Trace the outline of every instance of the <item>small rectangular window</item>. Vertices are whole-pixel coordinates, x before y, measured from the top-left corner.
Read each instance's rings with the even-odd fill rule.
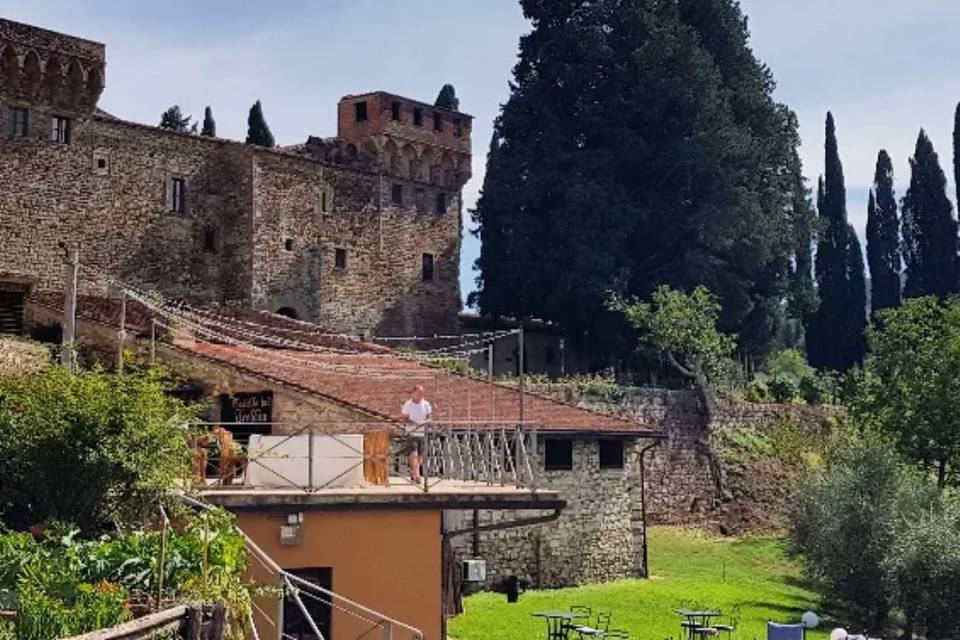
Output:
[[[393,204],[398,206],[403,204],[403,188],[401,184],[393,184],[391,191],[391,200]]]
[[[418,127],[423,125],[423,110],[420,108],[414,108],[413,113],[413,124]]]
[[[454,135],[457,137],[462,137],[463,133],[462,123],[461,119],[457,118],[453,120],[454,130]]]
[[[624,444],[623,440],[598,440],[599,464],[599,469],[624,469]]]
[[[339,270],[345,270],[347,267],[347,253],[346,249],[342,248],[335,248],[335,268]]]
[[[356,122],[363,122],[367,120],[367,102],[356,102],[355,105],[355,118]]]
[[[433,254],[425,253],[422,256],[422,281],[427,282],[433,281],[434,277],[434,258]]]
[[[181,214],[185,212],[185,180],[182,178],[172,178],[170,186],[170,212]]]
[[[57,116],[52,117],[51,140],[56,143],[63,144],[69,144],[71,131],[71,122],[69,118]]]
[[[204,240],[204,251],[208,253],[216,253],[216,237],[215,230],[209,227],[204,230],[203,242]]]
[[[419,212],[424,212],[426,208],[425,201],[424,203],[425,193],[422,188],[417,188],[415,191],[415,197],[416,207]]]
[[[321,212],[326,213],[328,210],[327,192],[322,190],[321,195]]]
[[[401,121],[401,103],[397,101],[392,101],[391,106],[391,117],[393,121]]]
[[[441,214],[446,213],[447,209],[447,194],[441,191],[437,193],[436,200],[436,213]]]
[[[11,111],[11,134],[15,137],[26,137],[29,133],[29,113],[27,109],[23,108],[13,108]]]
[[[573,470],[573,442],[569,439],[564,439],[544,438],[544,467],[546,471],[561,470]]]
[[[437,113],[433,113],[433,123],[434,131],[441,132],[443,131],[443,120],[441,114]]]

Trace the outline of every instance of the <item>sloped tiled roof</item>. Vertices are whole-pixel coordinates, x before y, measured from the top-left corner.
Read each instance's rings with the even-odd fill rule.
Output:
[[[515,388],[474,379],[426,366],[391,353],[325,353],[278,349],[266,349],[198,342],[177,345],[180,349],[201,357],[309,392],[387,419],[398,419],[401,405],[414,385],[421,384],[434,407],[433,420],[440,423],[514,423],[520,421],[520,394]],[[643,424],[565,404],[526,392],[523,401],[523,424],[550,432],[656,435],[653,429]]]
[[[211,361],[354,408],[383,419],[399,419],[401,405],[415,384],[423,385],[434,408],[434,420],[439,422],[466,423],[515,423],[520,421],[520,393],[513,387],[455,374],[408,359],[388,348],[329,331],[315,325],[267,312],[227,307],[207,311],[195,310],[199,317],[208,312],[214,318],[230,317],[239,322],[216,324],[221,341],[177,341],[174,346],[185,354]],[[650,426],[559,402],[526,392],[523,396],[523,423],[546,432],[589,433],[627,435],[659,435]],[[119,325],[121,304],[119,299],[79,296],[77,308],[77,317],[115,327]],[[126,329],[134,334],[149,335],[152,315],[150,310],[136,302],[127,300]],[[64,295],[56,292],[33,292],[27,301],[62,312]],[[242,346],[226,343],[239,341],[246,343]]]

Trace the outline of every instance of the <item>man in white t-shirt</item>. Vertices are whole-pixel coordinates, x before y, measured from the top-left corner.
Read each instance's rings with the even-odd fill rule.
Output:
[[[433,406],[425,398],[425,391],[421,385],[417,385],[412,390],[410,399],[406,400],[402,406],[401,412],[404,423],[405,446],[404,451],[409,456],[410,476],[412,481],[418,484],[423,480],[420,471],[425,432],[424,424],[430,421]]]

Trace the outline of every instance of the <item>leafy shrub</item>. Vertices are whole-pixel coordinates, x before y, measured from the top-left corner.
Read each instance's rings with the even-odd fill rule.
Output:
[[[0,517],[7,526],[19,530],[54,520],[77,522],[86,532],[95,533],[128,523],[138,523],[155,509],[157,501],[189,473],[191,456],[184,426],[192,412],[178,400],[166,394],[169,383],[159,371],[119,374],[96,371],[73,375],[58,366],[33,375],[0,380],[0,495]]]
[[[903,523],[915,519],[937,504],[936,489],[905,467],[886,438],[870,430],[847,428],[837,432],[826,450],[821,468],[809,472],[799,482],[792,501],[791,538],[795,550],[803,554],[811,570],[823,580],[830,595],[848,606],[869,625],[882,626],[895,599],[895,590],[887,578],[886,562],[892,555]]]
[[[955,506],[949,509],[931,511],[905,523],[890,556],[885,563],[899,606],[903,611],[910,631],[925,630],[929,640],[948,640],[960,637],[960,620],[956,615],[955,607],[960,600],[960,513]]]
[[[798,382],[786,377],[775,377],[770,380],[769,385],[770,394],[776,402],[783,403],[791,402],[799,396],[800,388]]]

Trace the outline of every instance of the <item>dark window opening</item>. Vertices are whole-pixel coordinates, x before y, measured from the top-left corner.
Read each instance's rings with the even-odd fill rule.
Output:
[[[347,267],[347,253],[346,249],[342,248],[336,248],[335,253],[335,269],[345,270]]]
[[[294,243],[292,239],[288,238],[284,240],[284,247],[286,251],[292,251],[294,247]]]
[[[321,210],[324,214],[328,211],[328,207],[327,194],[325,190],[321,194]]]
[[[573,441],[568,439],[556,439],[546,438],[544,441],[544,467],[546,471],[559,470],[573,470]]]
[[[26,292],[26,287],[13,284],[8,288],[0,289],[0,333],[19,335],[23,334],[24,326],[24,300]]]
[[[97,165],[98,169],[106,169],[107,167],[107,162],[106,158],[99,157],[101,158],[97,158]]]
[[[453,122],[454,126],[454,135],[457,137],[462,137],[463,133],[462,122],[459,118],[455,118]]]
[[[216,253],[216,236],[214,228],[205,228],[203,240],[204,247],[204,251],[210,253]]]
[[[367,102],[356,102],[355,105],[355,118],[356,122],[363,122],[367,120]]]
[[[175,213],[184,213],[185,209],[185,180],[181,178],[174,178],[171,180],[170,193],[170,212]]]
[[[70,144],[71,122],[69,118],[57,116],[54,116],[52,120],[51,139],[53,142],[61,144]]]
[[[434,254],[424,253],[422,256],[422,281],[426,282],[433,281],[434,277]]]
[[[599,462],[600,469],[624,469],[624,442],[621,440],[598,440]]]
[[[393,121],[401,121],[401,104],[397,101],[393,101],[391,104],[391,117]]]
[[[415,108],[413,111],[413,124],[416,126],[423,126],[423,112],[421,108]]]
[[[443,122],[441,114],[437,113],[433,113],[433,126],[435,131],[439,132],[443,132]]]
[[[425,193],[422,188],[417,188],[415,192],[416,207],[419,212],[423,212],[425,209],[425,205],[424,201]]]
[[[280,307],[276,312],[277,315],[279,315],[296,320],[299,319],[297,311],[291,307]]]
[[[403,188],[401,184],[393,184],[391,191],[391,199],[393,204],[398,205],[402,205],[403,201]]]
[[[23,108],[12,108],[11,129],[11,134],[16,137],[26,137],[29,133],[29,113],[27,109]]]
[[[282,636],[287,639],[294,640],[318,640],[299,605],[293,598],[288,597],[284,599],[283,612],[283,627]],[[298,585],[301,590],[301,601],[323,638],[331,638],[331,605],[329,599],[306,587]],[[289,573],[329,591],[332,591],[332,568],[312,568],[310,569],[289,569]]]
[[[446,213],[447,209],[447,194],[444,192],[438,192],[436,199],[436,213],[441,214]]]

